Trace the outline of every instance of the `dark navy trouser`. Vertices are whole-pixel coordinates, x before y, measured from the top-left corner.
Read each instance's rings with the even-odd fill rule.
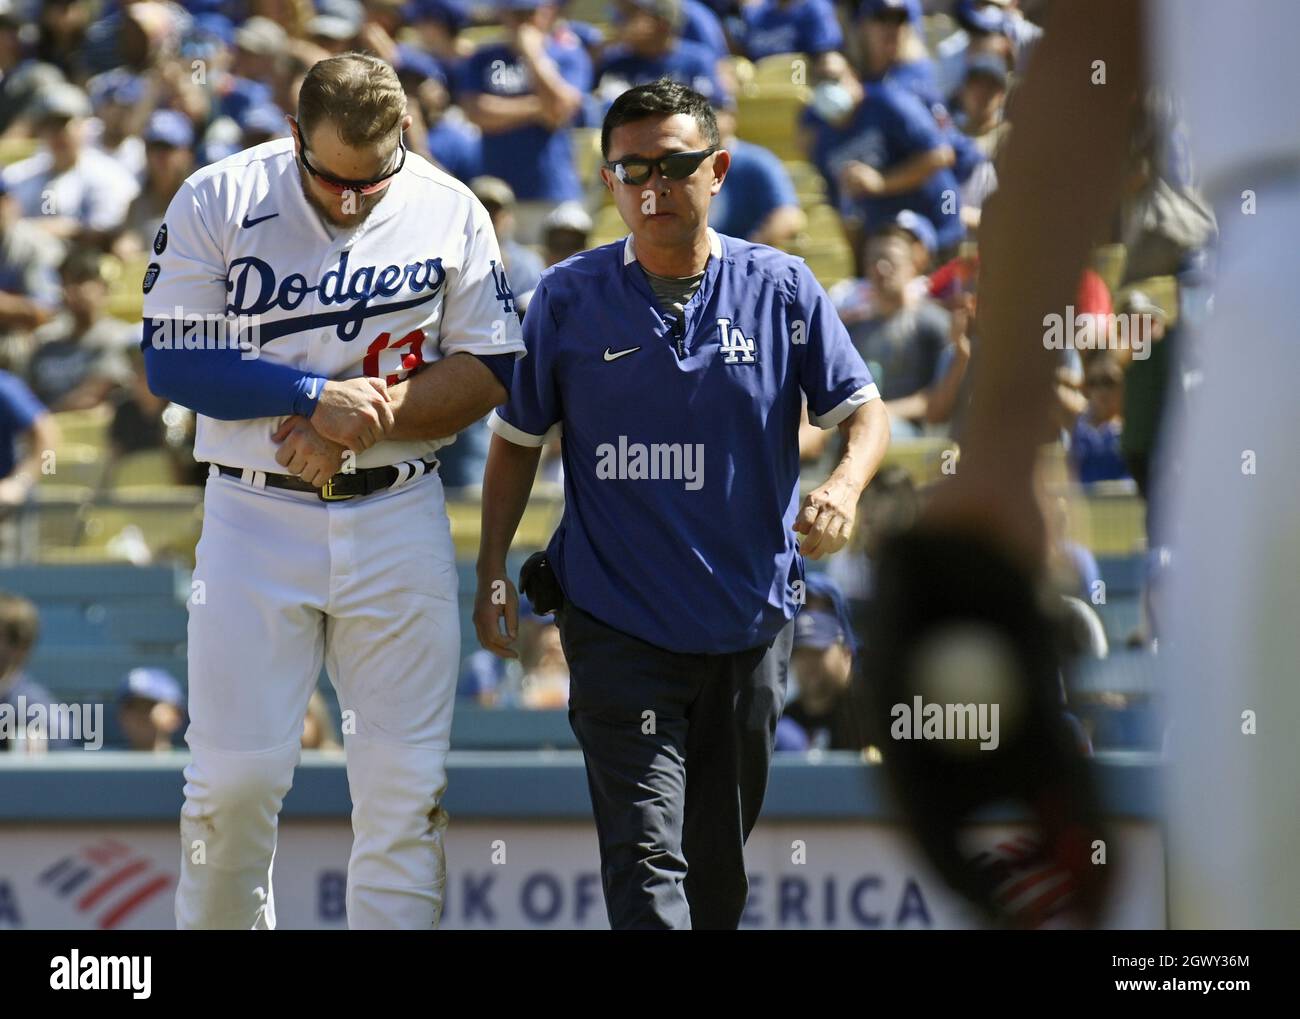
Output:
[[[787,624],[768,645],[730,654],[682,654],[663,649],[605,625],[569,602],[556,615],[570,671],[569,720],[584,754],[600,849],[603,891],[613,929],[737,929],[748,893],[742,848],[757,819],[765,793],[776,727],[785,695],[794,624]]]

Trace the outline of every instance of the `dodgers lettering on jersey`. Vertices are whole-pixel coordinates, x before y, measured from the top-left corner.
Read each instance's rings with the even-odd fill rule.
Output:
[[[515,444],[540,446],[550,433],[562,435],[566,510],[548,551],[569,600],[609,625],[671,651],[723,654],[764,644],[796,613],[803,571],[793,526],[799,503],[798,435],[804,396],[812,423],[831,428],[879,393],[826,295],[804,262],[774,249],[710,232],[713,255],[680,323],[658,306],[629,239],[576,255],[544,273],[523,324],[529,355],[518,363],[509,402],[488,420],[493,430]]]
[[[255,355],[336,381],[371,375],[395,384],[420,367],[460,351],[487,356],[524,350],[515,304],[488,213],[464,185],[413,153],[369,216],[357,228],[327,230],[304,196],[291,139],[279,139],[238,153],[192,174],[172,200],[146,276],[145,321],[216,315],[253,325],[258,344]],[[279,421],[268,419],[222,421],[199,415],[194,454],[197,460],[280,473],[271,436]],[[378,466],[426,456],[449,440],[382,441],[356,457],[356,467]]]

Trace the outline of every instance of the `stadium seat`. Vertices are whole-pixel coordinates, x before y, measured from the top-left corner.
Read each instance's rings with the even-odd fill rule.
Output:
[[[0,166],[5,166],[29,157],[35,153],[39,144],[37,139],[33,138],[10,137],[0,140]]]
[[[808,212],[812,208],[825,203],[825,183],[820,173],[812,164],[800,159],[785,160],[785,168],[793,183],[801,206]]]
[[[112,491],[137,489],[142,487],[155,489],[174,484],[175,475],[172,456],[165,450],[147,450],[124,456],[113,468],[108,484]]]
[[[584,188],[598,179],[602,158],[600,147],[600,128],[574,128],[571,132],[575,169]]]
[[[107,444],[107,431],[112,415],[111,409],[106,405],[80,411],[65,411],[53,415],[53,419],[59,429],[60,437],[60,448],[81,445],[103,450]]]
[[[179,489],[175,501],[160,501],[153,499],[124,501],[109,505],[91,505],[85,510],[80,546],[102,550],[106,558],[134,560],[139,553],[154,559],[172,557],[191,562],[201,526],[201,508],[195,496],[183,502],[179,493],[195,491]]]
[[[127,599],[176,599],[178,591],[184,592],[188,590],[184,572],[173,567],[160,565],[143,567],[101,564],[92,566],[17,565],[0,567],[0,590],[20,593],[40,604],[56,602],[86,604],[109,597],[116,601]]]
[[[1172,276],[1160,276],[1130,282],[1115,294],[1114,303],[1116,307],[1120,306],[1131,292],[1140,291],[1165,312],[1170,326],[1176,323],[1179,312],[1178,280]]]
[[[136,325],[141,321],[143,303],[142,282],[149,260],[147,254],[138,257],[122,262],[120,270],[116,272],[110,287],[110,293],[107,309],[110,315]]]
[[[90,444],[61,442],[55,449],[53,459],[49,461],[50,471],[39,474],[39,483],[42,488],[59,490],[71,487],[98,487],[101,482],[104,470],[104,447]]]

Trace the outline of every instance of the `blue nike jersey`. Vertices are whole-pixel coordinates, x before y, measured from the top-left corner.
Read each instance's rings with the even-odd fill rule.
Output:
[[[494,431],[515,444],[538,447],[553,433],[562,435],[566,509],[548,550],[568,600],[610,626],[672,652],[728,653],[766,644],[797,612],[804,567],[792,528],[799,504],[798,433],[804,396],[813,423],[832,428],[878,392],[824,291],[803,261],[772,248],[709,232],[713,251],[700,286],[679,319],[658,306],[629,238],[579,254],[544,272],[523,322],[527,355],[518,361],[510,398],[489,420]]]

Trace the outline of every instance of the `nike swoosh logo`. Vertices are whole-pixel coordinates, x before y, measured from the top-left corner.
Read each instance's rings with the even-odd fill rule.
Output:
[[[611,362],[626,355],[639,351],[641,347],[636,347],[623,350],[617,352],[613,352],[607,347],[604,353],[604,361]]]
[[[246,213],[241,225],[246,229],[256,225],[268,219],[277,217],[280,213],[273,213],[255,218],[252,218]]]
[[[315,399],[320,385],[320,379],[314,379],[308,395],[310,399]]]

